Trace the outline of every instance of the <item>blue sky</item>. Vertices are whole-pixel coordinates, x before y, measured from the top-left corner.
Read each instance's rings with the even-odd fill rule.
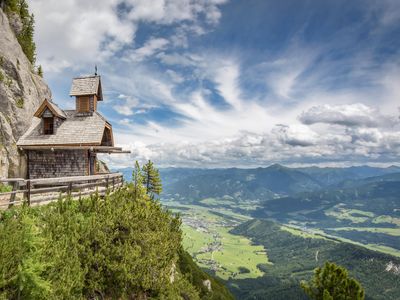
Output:
[[[250,167],[281,163],[291,165],[316,164],[320,165],[397,164],[400,152],[399,110],[400,96],[400,2],[396,0],[355,0],[351,1],[331,0],[230,1],[226,0],[173,0],[81,1],[31,0],[30,5],[36,17],[36,39],[38,46],[38,62],[42,64],[55,101],[65,108],[72,108],[74,103],[68,94],[72,76],[93,73],[96,63],[102,78],[105,100],[99,107],[102,114],[113,123],[116,143],[133,151],[131,155],[108,156],[103,158],[114,167],[130,166],[134,160],[153,159],[159,166]]]

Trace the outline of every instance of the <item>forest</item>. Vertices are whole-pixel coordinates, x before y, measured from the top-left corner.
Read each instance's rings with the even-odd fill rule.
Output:
[[[139,185],[129,183],[115,193],[109,193],[103,198],[96,194],[90,197],[77,200],[67,198],[42,206],[17,206],[0,213],[0,299],[85,299],[90,298],[137,299],[231,299],[231,295],[220,282],[200,270],[181,246],[182,237],[180,218],[162,207],[158,201],[153,199],[143,183]],[[212,285],[209,290],[204,283],[208,279]]]
[[[255,279],[236,280],[230,279],[228,284],[239,299],[308,299],[299,284],[301,280],[308,280],[312,275],[315,268],[320,267],[327,261],[333,262],[345,267],[354,278],[359,281],[365,289],[367,299],[397,299],[400,292],[400,278],[396,272],[391,272],[388,267],[393,264],[400,265],[400,259],[389,255],[369,250],[359,246],[316,235],[302,236],[300,231],[291,231],[272,221],[254,219],[246,222],[233,229],[232,233],[243,235],[251,238],[254,243],[264,245],[267,250],[269,264],[258,265],[265,273],[263,277]]]

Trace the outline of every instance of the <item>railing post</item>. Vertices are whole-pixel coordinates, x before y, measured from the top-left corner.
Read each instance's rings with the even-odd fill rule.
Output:
[[[26,195],[27,199],[27,203],[29,207],[31,204],[31,181],[29,180],[27,180],[26,187],[27,191]]]
[[[68,195],[70,196],[72,193],[72,182],[69,182],[68,187]]]
[[[116,190],[115,189],[115,179],[113,176],[112,181],[112,191]]]
[[[10,195],[10,200],[9,198],[10,205],[9,203],[9,208],[13,206],[13,202],[14,202],[16,197],[16,193],[14,193]],[[13,187],[12,191],[15,192],[16,192],[19,186],[19,182],[18,181],[14,181],[13,183]]]
[[[106,190],[108,190],[109,186],[109,178],[107,175],[106,180]]]

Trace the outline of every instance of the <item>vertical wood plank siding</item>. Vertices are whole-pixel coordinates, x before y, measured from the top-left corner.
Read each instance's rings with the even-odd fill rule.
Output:
[[[73,176],[81,176],[88,175],[88,169],[89,163],[87,150],[53,150],[55,151],[47,150],[31,150],[28,152],[29,160],[29,176],[31,179]]]

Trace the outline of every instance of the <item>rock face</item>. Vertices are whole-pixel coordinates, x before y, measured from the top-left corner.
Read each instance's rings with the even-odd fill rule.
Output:
[[[18,30],[19,26],[18,16],[12,15],[12,19],[11,26],[9,19],[5,13],[0,8],[0,178],[5,177],[24,177],[26,168],[24,157],[19,152],[15,143],[30,125],[34,113],[41,103],[45,98],[50,99],[51,95],[50,90],[42,78],[33,72],[33,67],[23,52],[21,47],[18,42],[14,30]]]

